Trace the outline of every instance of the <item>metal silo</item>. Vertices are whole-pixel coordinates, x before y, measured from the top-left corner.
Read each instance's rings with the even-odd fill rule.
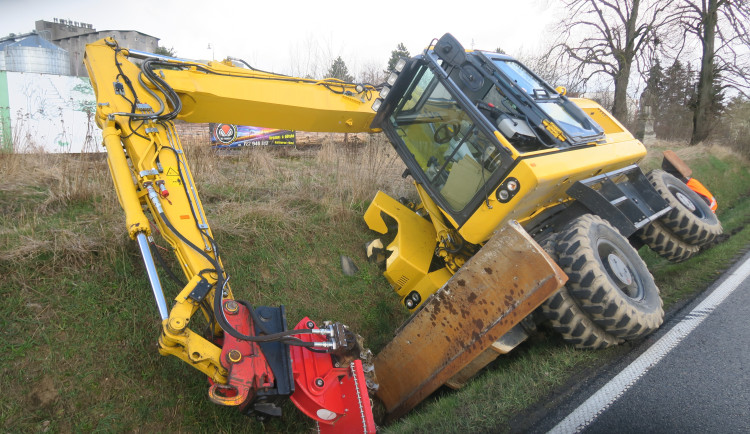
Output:
[[[5,67],[8,71],[65,75],[70,75],[70,62],[68,52],[37,35],[31,35],[19,41],[9,44],[5,48]]]
[[[12,43],[14,42],[12,41],[0,41],[0,71],[2,71],[6,70],[5,57],[5,53],[4,51],[6,47]]]

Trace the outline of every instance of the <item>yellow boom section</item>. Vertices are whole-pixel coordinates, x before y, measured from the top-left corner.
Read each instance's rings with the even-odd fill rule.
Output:
[[[164,78],[181,98],[184,107],[177,118],[190,122],[218,122],[294,130],[321,132],[371,132],[370,126],[375,114],[371,107],[378,93],[373,87],[357,94],[355,86],[331,79],[325,81],[309,80],[280,76],[211,62],[210,67],[196,68],[185,70],[163,70]]]
[[[316,80],[292,77],[232,66],[222,62],[203,63],[162,57],[158,68],[158,74],[179,96],[182,106],[177,118],[190,122],[216,122],[295,130],[319,132],[375,132],[380,130],[369,128],[375,115],[372,105],[379,93],[372,85],[359,85],[334,79]],[[115,47],[111,45],[116,43],[111,37],[87,45],[87,62],[92,82],[98,79],[92,72],[99,76],[103,70],[115,71],[113,59]],[[125,70],[130,65],[136,67],[129,59],[130,52],[126,49],[121,49],[118,58]],[[136,52],[140,58],[145,53]],[[109,80],[103,86],[111,86]]]

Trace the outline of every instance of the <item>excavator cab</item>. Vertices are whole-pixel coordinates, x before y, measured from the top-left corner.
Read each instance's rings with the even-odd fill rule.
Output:
[[[384,249],[389,252],[385,274],[409,311],[414,311],[479,251],[498,229],[514,219],[539,240],[586,211],[613,223],[621,233],[630,235],[664,211],[667,206],[646,188],[643,176],[633,164],[646,155],[646,149],[613,118],[594,102],[580,99],[569,99],[562,88],[555,89],[515,59],[498,53],[465,50],[453,36],[446,34],[417,56],[399,63],[387,80],[374,107],[378,110],[371,126],[382,129],[404,162],[416,185],[421,203],[402,210],[396,201],[379,192],[364,216],[369,228],[382,234],[399,233]],[[602,179],[611,179],[630,194],[610,193],[601,187]],[[397,231],[385,231],[384,215],[398,222]],[[424,208],[429,224],[410,210]]]
[[[577,106],[520,63],[508,56],[485,52],[467,52],[450,34],[446,34],[422,55],[400,63],[389,79],[387,87],[381,93],[381,107],[373,123],[383,130],[406,164],[412,177],[426,189],[431,199],[459,225],[463,224],[496,189],[507,176],[519,156],[540,151],[561,149],[603,140],[603,130]]]
[[[388,120],[389,127],[403,146],[402,152],[409,159],[412,175],[420,177],[424,184],[429,188],[449,211],[460,214],[472,201],[475,196],[486,196],[486,184],[504,173],[512,160],[510,152],[500,145],[489,130],[468,113],[460,100],[452,96],[445,84],[440,81],[428,66],[424,64],[417,72],[403,97]]]

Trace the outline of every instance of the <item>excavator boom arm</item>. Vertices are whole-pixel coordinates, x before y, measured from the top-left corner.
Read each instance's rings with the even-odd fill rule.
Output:
[[[371,127],[376,112],[372,107],[379,93],[373,85],[350,83],[335,79],[316,80],[286,76],[253,69],[242,68],[216,61],[204,63],[155,55],[134,50],[121,49],[123,69],[129,64],[138,68],[130,59],[144,61],[142,68],[153,71],[157,78],[161,78],[179,98],[181,106],[175,118],[190,122],[216,122],[315,132],[338,132],[343,133],[376,132],[381,130]],[[109,77],[116,67],[108,58],[113,48],[104,39],[87,46],[87,65],[97,65],[88,69],[93,83],[97,79],[92,72]]]
[[[87,46],[85,61],[97,99],[96,123],[102,128],[108,163],[118,198],[126,216],[126,227],[131,238],[138,241],[163,324],[158,343],[160,354],[176,356],[206,374],[212,384],[208,397],[218,404],[238,407],[244,414],[281,415],[280,403],[289,397],[307,415],[314,419],[322,432],[345,431],[355,426],[374,433],[375,429],[357,343],[352,333],[338,323],[321,327],[305,317],[293,330],[287,329],[285,307],[253,307],[250,303],[235,300],[182,146],[172,120],[180,118],[193,122],[227,122],[291,129],[340,132],[371,131],[373,87],[330,80],[319,81],[294,78],[214,63],[208,64],[131,53],[109,37]],[[174,278],[183,288],[168,307],[153,260],[156,232],[171,246],[185,279]],[[189,328],[192,317],[201,312],[210,326],[205,334],[196,333]]]

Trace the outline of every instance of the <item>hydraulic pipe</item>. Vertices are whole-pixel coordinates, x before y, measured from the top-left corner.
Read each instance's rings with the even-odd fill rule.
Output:
[[[168,318],[168,311],[166,302],[160,282],[148,243],[147,237],[143,232],[139,232],[136,237],[144,262],[152,289],[162,321]]]
[[[120,137],[120,130],[115,127],[114,122],[108,121],[103,130],[103,143],[107,151],[108,159],[108,163],[119,201],[126,215],[126,225],[130,238],[135,240],[136,234],[143,233],[150,234],[150,225],[142,209],[133,179],[122,144]]]

